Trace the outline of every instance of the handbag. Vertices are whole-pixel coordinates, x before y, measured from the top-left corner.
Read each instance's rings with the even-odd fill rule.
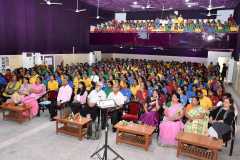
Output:
[[[227,124],[220,122],[216,122],[212,124],[212,126],[214,129],[218,134],[219,138],[222,138],[224,134],[225,135],[229,133],[230,131],[231,133],[231,126],[230,126]]]

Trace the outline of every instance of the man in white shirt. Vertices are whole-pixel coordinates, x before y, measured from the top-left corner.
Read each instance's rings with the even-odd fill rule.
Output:
[[[112,114],[111,120],[112,126],[113,126],[118,123],[121,119],[122,115],[122,111],[120,110],[123,106],[126,100],[126,99],[120,91],[120,87],[117,83],[113,85],[113,89],[112,89],[113,91],[109,94],[108,99],[110,99],[114,100],[117,108],[116,109]],[[112,129],[114,133],[117,130],[114,127]]]
[[[57,116],[57,106],[63,105],[71,100],[72,93],[72,89],[68,84],[68,83],[67,79],[63,79],[62,84],[62,85],[59,90],[57,98],[57,105],[55,104],[50,105],[49,109],[51,121],[53,121],[55,116]]]
[[[96,85],[95,89],[91,91],[89,95],[88,96],[88,103],[89,107],[95,107],[100,100],[104,100],[106,99],[106,95],[104,91],[102,89],[103,84],[99,82],[96,84]]]
[[[57,101],[58,105],[68,102],[71,100],[72,92],[73,91],[71,87],[69,85],[67,80],[65,79],[64,80],[63,78],[62,85],[59,90],[57,98]]]
[[[88,114],[90,114],[92,119],[93,119],[94,122],[99,112],[97,105],[97,104],[100,100],[104,100],[106,99],[106,95],[104,91],[102,89],[103,84],[99,82],[96,85],[95,89],[91,91],[87,98],[87,102],[88,106],[83,109],[81,115],[86,116]]]
[[[120,88],[118,84],[114,84],[113,89],[113,91],[109,94],[108,99],[110,99],[114,100],[114,101],[118,107],[122,107],[125,102],[126,99],[120,91]]]

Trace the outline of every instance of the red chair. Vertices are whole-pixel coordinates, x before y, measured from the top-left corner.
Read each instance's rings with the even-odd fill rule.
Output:
[[[128,102],[130,103],[126,104],[127,111],[124,115],[123,113],[122,120],[137,122],[139,120],[139,116],[140,110],[142,106],[142,104],[138,102]]]

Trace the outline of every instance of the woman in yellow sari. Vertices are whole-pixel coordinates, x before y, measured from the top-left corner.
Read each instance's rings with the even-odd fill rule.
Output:
[[[20,89],[21,85],[21,83],[17,80],[17,76],[15,75],[14,74],[11,80],[12,81],[9,81],[3,93],[3,95],[6,99],[11,97],[14,93]]]
[[[184,130],[184,132],[193,133],[203,135],[207,135],[208,133],[208,115],[206,111],[200,106],[199,105],[199,99],[198,97],[194,97],[192,98],[191,107],[189,105],[187,108],[185,115],[188,119],[188,120],[185,125]]]

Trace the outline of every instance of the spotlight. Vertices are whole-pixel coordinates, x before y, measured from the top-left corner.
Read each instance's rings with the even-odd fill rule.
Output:
[[[186,4],[187,3],[191,0],[185,0]]]
[[[187,4],[188,8],[191,8],[193,6],[189,4],[188,6]]]
[[[213,35],[208,35],[207,37],[207,41],[211,41],[215,39]]]
[[[136,1],[134,1],[133,4],[136,5],[139,3]]]
[[[50,1],[46,1],[47,3],[47,5],[51,5],[51,2]]]

